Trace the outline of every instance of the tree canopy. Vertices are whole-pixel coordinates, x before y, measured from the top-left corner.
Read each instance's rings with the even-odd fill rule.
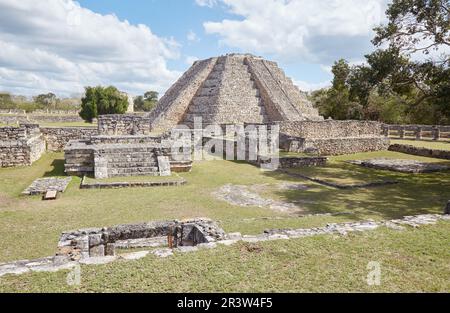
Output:
[[[99,115],[112,114],[123,114],[127,111],[128,107],[128,100],[127,96],[122,93],[116,88],[112,86],[106,87],[99,86],[95,87],[85,87],[85,95],[82,100],[80,115],[85,121],[92,122],[93,118],[98,118]]]
[[[333,67],[334,78],[332,87],[327,91],[327,97],[317,98],[319,93],[312,94],[322,113],[335,119],[356,118],[358,115],[365,119],[375,119],[387,122],[420,123],[450,123],[450,55],[450,2],[446,0],[394,0],[389,6],[386,12],[388,24],[375,28],[376,34],[373,40],[376,50],[365,56],[366,61],[364,65],[351,66],[344,60],[337,61]]]
[[[152,110],[156,105],[158,101],[159,94],[155,91],[146,91],[143,96],[141,95],[135,98],[134,101],[134,107],[135,111],[141,111],[148,112]]]

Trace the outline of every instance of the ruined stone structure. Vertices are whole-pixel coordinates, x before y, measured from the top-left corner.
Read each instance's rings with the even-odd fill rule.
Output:
[[[29,113],[24,112],[20,110],[12,110],[8,111],[4,110],[0,114],[0,123],[7,124],[15,125],[19,123],[64,123],[83,122],[77,111],[64,111],[58,110],[54,111],[44,110],[37,110],[33,112]]]
[[[403,139],[407,137],[411,137],[418,140],[425,139],[430,139],[435,140],[446,139],[450,138],[450,126],[438,125],[389,125],[385,124],[383,127],[384,134],[387,136],[399,137],[397,138]]]
[[[410,145],[396,144],[394,144],[389,147],[389,151],[401,152],[402,153],[420,156],[427,157],[435,158],[444,159],[450,160],[450,150],[446,150],[432,149],[422,147],[418,147]]]
[[[142,247],[150,245],[155,241],[147,241],[148,245],[142,241],[146,239],[162,238],[162,242],[166,242],[170,248],[181,246],[195,246],[199,244],[213,242],[225,239],[225,233],[214,221],[207,219],[191,219],[193,220],[142,223],[140,224],[118,225],[113,227],[82,229],[63,233],[59,241],[57,256],[69,259],[75,261],[92,257],[114,256],[115,252],[116,246],[124,246],[122,242],[126,241],[139,240]]]
[[[302,93],[275,63],[250,55],[231,54],[196,62],[166,93],[161,99],[155,109],[149,116],[152,121],[152,129],[167,131],[179,124],[193,126],[194,116],[201,116],[204,125],[217,124],[265,123],[279,121],[297,121],[322,120],[317,111]]]
[[[30,124],[23,124],[18,127],[0,127],[0,167],[27,166],[38,160],[45,151],[45,141],[44,141],[38,125]]]
[[[88,139],[93,136],[98,135],[98,129],[91,127],[41,127],[40,129],[47,144],[47,150],[52,151],[63,151],[67,143],[72,140]]]
[[[313,152],[320,155],[331,155],[387,149],[389,143],[382,131],[381,124],[374,122],[346,121],[324,121],[312,104],[275,63],[247,54],[231,54],[196,62],[165,94],[152,112],[143,116],[135,115],[111,115],[101,116],[98,121],[98,133],[86,140],[71,141],[65,148],[66,162],[66,173],[73,175],[94,174],[96,178],[142,175],[163,175],[163,162],[170,162],[170,171],[186,171],[191,169],[191,152],[184,152],[175,157],[171,151],[175,139],[172,139],[173,130],[183,125],[193,128],[199,128],[196,124],[197,119],[201,118],[202,128],[208,125],[219,125],[222,130],[227,125],[256,126],[279,126],[281,133],[280,140],[285,150],[300,152]],[[316,161],[308,160],[300,163],[316,164]],[[190,147],[194,145],[190,141],[182,144]]]
[[[203,127],[213,124],[222,126],[229,124],[280,124],[282,149],[294,152],[313,152],[323,155],[334,155],[387,149],[389,144],[383,131],[381,124],[374,122],[346,121],[324,121],[305,94],[300,91],[278,66],[275,62],[268,61],[248,54],[230,54],[196,62],[167,92],[159,102],[156,108],[148,115],[151,125],[151,131],[167,131],[181,124],[191,127],[197,127],[194,123],[194,118],[201,118]]]
[[[190,171],[192,164],[192,159],[190,153],[178,153],[176,159],[171,153],[172,141],[168,135],[150,135],[148,119],[133,115],[108,115],[99,117],[98,126],[98,134],[84,140],[77,140],[69,141],[65,148],[65,170],[68,175],[79,175],[92,174],[97,178],[103,178],[121,176],[160,176],[163,163],[167,161],[170,165],[169,171],[178,172]]]
[[[389,141],[387,137],[383,135],[382,124],[370,121],[338,121],[329,120],[318,122],[280,122],[280,147],[284,150],[291,152],[306,152],[315,153],[321,155],[331,155],[348,154],[388,149],[389,145]]]

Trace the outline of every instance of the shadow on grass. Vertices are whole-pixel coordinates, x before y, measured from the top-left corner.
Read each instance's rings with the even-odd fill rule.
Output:
[[[393,172],[381,170],[361,168],[357,166],[341,162],[331,162],[325,167],[302,168],[292,169],[293,172],[304,172],[309,175],[316,175],[325,178],[335,179],[343,176],[368,182],[384,180],[394,180],[400,182],[395,185],[382,186],[367,188],[360,188],[348,190],[341,190],[316,184],[300,178],[295,178],[279,172],[267,172],[263,174],[279,180],[300,182],[311,186],[306,190],[279,190],[274,193],[283,200],[289,202],[299,202],[310,214],[349,212],[349,217],[356,220],[378,217],[382,219],[392,219],[410,215],[429,213],[441,213],[442,208],[450,198],[450,171],[422,174],[410,174]]]
[[[55,159],[51,164],[52,168],[51,170],[44,173],[43,177],[49,177],[62,176],[66,176],[64,169],[65,160],[63,159]]]

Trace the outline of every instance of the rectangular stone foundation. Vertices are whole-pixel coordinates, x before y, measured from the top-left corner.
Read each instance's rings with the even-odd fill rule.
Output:
[[[389,149],[389,139],[384,135],[381,123],[370,121],[338,121],[329,120],[317,122],[280,122],[280,148],[289,152],[308,153],[312,153],[320,155],[337,155],[384,150]]]
[[[384,137],[354,138],[351,137],[347,138],[314,139],[295,138],[291,137],[283,141],[281,148],[289,152],[310,153],[314,153],[320,155],[330,155],[328,156],[337,155],[350,154],[383,150],[387,150],[389,147],[389,139]]]

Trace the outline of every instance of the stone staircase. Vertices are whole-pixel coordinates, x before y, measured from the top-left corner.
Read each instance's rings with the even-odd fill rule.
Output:
[[[318,110],[312,106],[312,104],[307,98],[305,94],[299,90],[290,77],[286,76],[285,72],[274,62],[264,61],[265,65],[270,71],[273,76],[279,83],[280,88],[282,89],[291,103],[298,108],[302,116],[309,120],[322,120],[323,118],[319,116]]]
[[[117,147],[103,148],[101,152],[101,157],[107,168],[108,177],[127,176],[155,176],[159,175],[157,158],[154,147],[150,147],[145,145],[134,145],[123,148]],[[98,156],[95,157],[97,167]]]
[[[195,116],[201,116],[203,125],[216,124],[259,123],[267,122],[267,118],[263,102],[249,71],[247,66],[244,62],[244,56],[225,56],[219,57],[212,71],[199,89],[196,95],[192,100],[185,115],[181,123],[192,127]]]

